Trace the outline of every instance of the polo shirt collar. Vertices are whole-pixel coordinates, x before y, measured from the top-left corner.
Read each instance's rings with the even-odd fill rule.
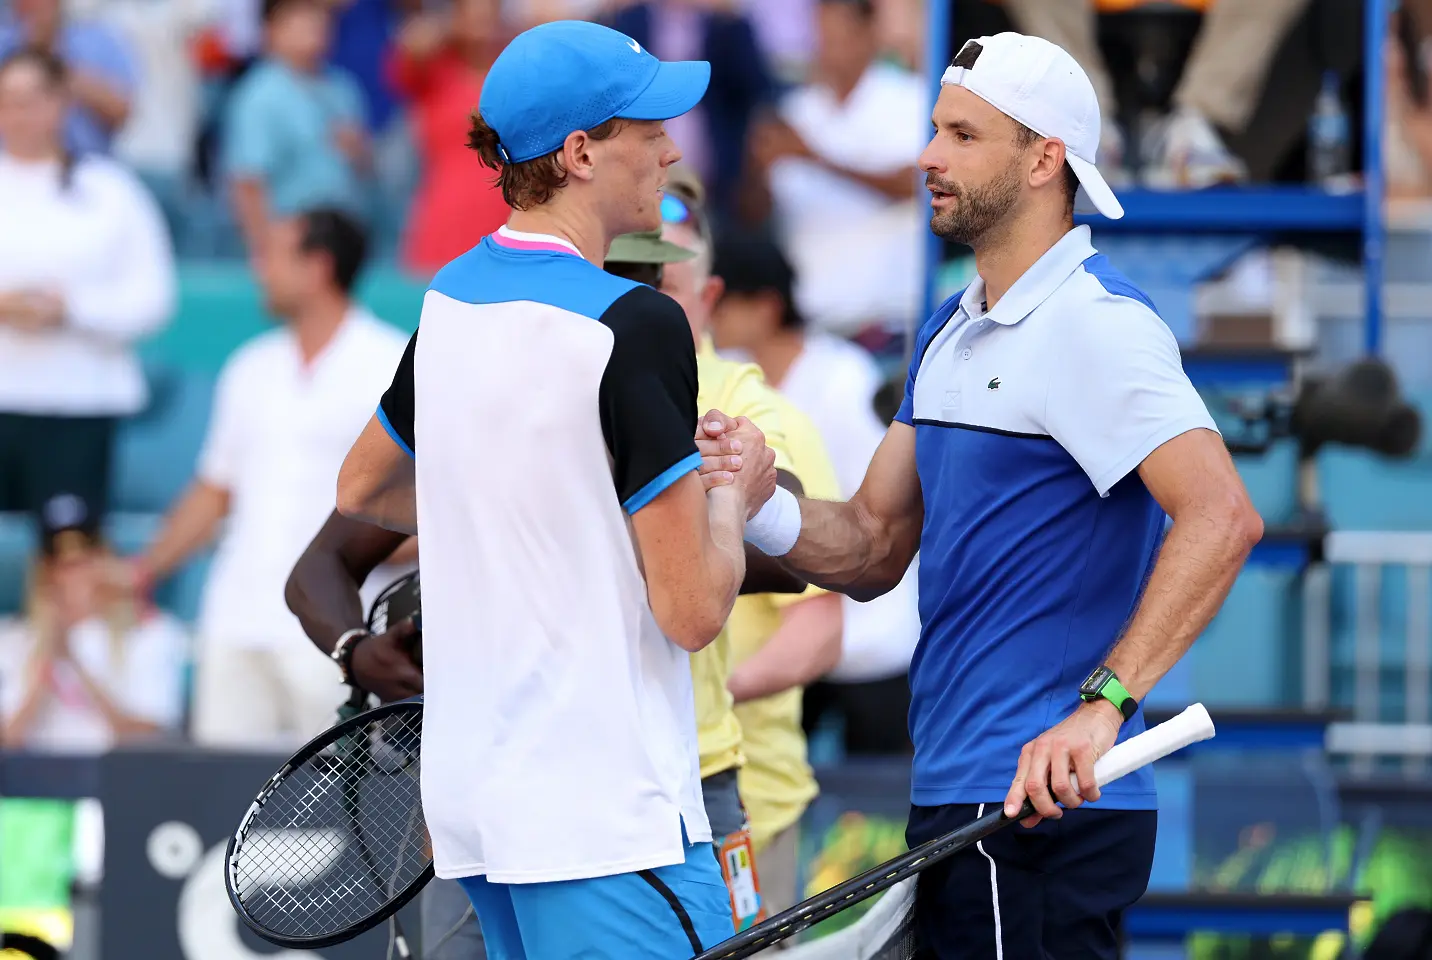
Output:
[[[491,237],[498,246],[508,249],[541,252],[570,253],[580,257],[581,253],[576,246],[564,238],[548,234],[529,233],[514,230],[503,224]]]
[[[1071,229],[1021,276],[987,315],[989,319],[1006,326],[1016,324],[1048,299],[1082,263],[1097,252],[1092,245],[1089,226],[1081,225]],[[969,318],[985,315],[985,283],[977,275],[961,297],[960,308]]]

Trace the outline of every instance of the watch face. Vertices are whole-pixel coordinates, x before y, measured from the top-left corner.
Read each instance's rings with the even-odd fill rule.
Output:
[[[1090,697],[1096,696],[1112,673],[1107,666],[1100,666],[1095,669],[1080,687],[1081,696]]]

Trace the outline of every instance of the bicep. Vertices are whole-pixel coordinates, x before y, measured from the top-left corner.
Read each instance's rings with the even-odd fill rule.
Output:
[[[1242,508],[1248,504],[1248,495],[1222,437],[1211,429],[1194,429],[1179,434],[1154,449],[1138,466],[1138,473],[1146,488],[1167,514],[1176,519],[1183,513],[1204,504],[1213,504],[1229,508]]]
[[[413,457],[400,448],[376,415],[371,417],[345,458],[339,473],[336,501],[339,510],[344,516],[368,522],[389,521],[406,521],[408,517],[399,518],[391,512],[394,504],[389,498],[399,498],[409,502],[415,494],[415,463]],[[411,511],[411,503],[405,503],[404,515]],[[401,522],[399,529],[408,530],[409,523]]]
[[[906,537],[913,531],[916,541],[923,518],[923,500],[915,458],[916,431],[914,427],[897,420],[891,424],[876,450],[863,480],[852,501],[874,518],[877,523],[893,533]]]

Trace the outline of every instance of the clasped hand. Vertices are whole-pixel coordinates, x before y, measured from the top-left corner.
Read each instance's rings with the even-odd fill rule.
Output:
[[[775,452],[766,445],[764,434],[746,417],[732,418],[714,409],[701,418],[696,431],[695,440],[703,460],[699,472],[706,491],[725,485],[733,485],[743,494],[747,505],[747,518],[753,517],[773,494],[776,487]]]

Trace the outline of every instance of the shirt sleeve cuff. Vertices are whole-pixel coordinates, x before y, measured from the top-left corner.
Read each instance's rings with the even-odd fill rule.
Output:
[[[1092,480],[1099,496],[1105,498],[1113,487],[1161,445],[1193,429],[1207,429],[1220,433],[1212,419],[1206,415],[1185,418],[1162,426],[1147,437],[1128,454]]]
[[[413,450],[392,425],[385,411],[380,404],[376,411],[376,417],[385,431],[404,453],[411,458],[416,458]]]
[[[630,515],[634,514],[653,500],[685,474],[700,467],[702,459],[700,453],[692,453],[664,471],[646,484],[622,504],[624,510]]]

